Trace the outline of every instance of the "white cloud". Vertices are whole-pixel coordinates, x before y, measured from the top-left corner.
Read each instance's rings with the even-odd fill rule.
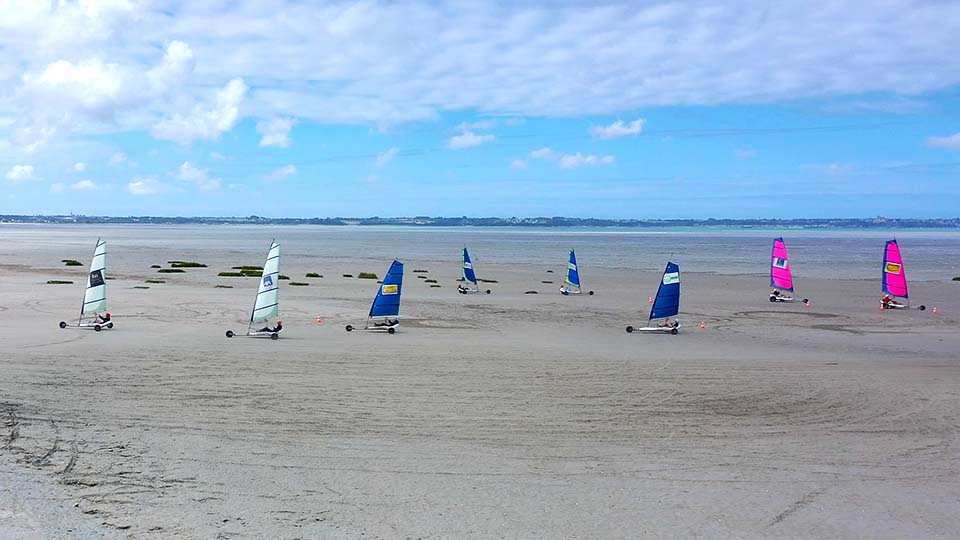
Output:
[[[589,155],[584,155],[579,152],[575,154],[567,154],[560,156],[558,163],[561,168],[570,169],[591,165],[603,165],[612,164],[615,160],[614,156],[610,155],[601,156]]]
[[[375,166],[379,168],[383,167],[393,160],[399,152],[398,148],[394,147],[386,151],[387,152],[378,153],[377,157],[375,161]]]
[[[86,163],[82,162],[77,162],[76,164],[75,162],[73,169],[77,172],[83,172],[87,169]]]
[[[34,167],[31,165],[13,165],[6,174],[7,179],[13,182],[21,182],[30,180],[34,178]]]
[[[154,195],[166,191],[166,185],[150,177],[137,177],[127,184],[127,190],[130,194],[139,196]]]
[[[97,184],[90,180],[81,180],[70,185],[70,188],[75,191],[95,191],[109,189],[108,185]]]
[[[495,140],[495,136],[491,134],[482,134],[478,135],[470,131],[465,131],[459,135],[454,136],[449,139],[447,146],[451,149],[462,149],[477,146]]]
[[[113,166],[118,166],[126,162],[126,155],[122,152],[117,152],[112,155],[108,163]]]
[[[218,152],[211,152],[209,155],[210,158],[216,160],[225,160],[226,156]]]
[[[621,119],[607,126],[594,126],[590,128],[590,132],[595,138],[608,139],[633,135],[636,135],[640,133],[646,121],[645,119],[636,119],[626,125]]]
[[[152,133],[155,138],[162,140],[169,140],[185,145],[189,144],[196,140],[217,140],[223,132],[231,130],[239,118],[240,113],[239,109],[248,89],[242,78],[234,78],[224,88],[216,92],[214,103],[209,106],[195,105],[189,113],[185,114],[178,112],[171,116],[162,120],[154,126]]]
[[[548,160],[556,158],[556,153],[552,149],[548,147],[543,147],[530,153],[530,156],[535,159],[539,159]]]
[[[276,181],[282,180],[297,173],[297,168],[291,164],[278,168],[264,176],[267,180]]]
[[[257,132],[263,135],[258,146],[265,147],[273,146],[286,148],[292,143],[289,135],[291,130],[298,122],[296,119],[290,118],[278,117],[265,121],[260,121],[257,125]]]
[[[514,159],[510,164],[510,168],[513,169],[524,169],[528,167],[528,165],[526,161],[521,159]]]
[[[840,163],[830,163],[828,164],[816,164],[804,165],[805,168],[810,169],[824,175],[837,177],[838,176],[847,176],[857,171],[856,165]]]
[[[757,156],[756,151],[748,149],[744,149],[742,150],[738,150],[735,152],[735,156],[740,159],[751,159]]]
[[[457,130],[462,132],[469,131],[474,131],[478,130],[485,131],[495,128],[497,124],[496,120],[480,120],[482,121],[470,122],[463,122],[456,127]]]
[[[59,182],[51,184],[50,188],[50,192],[53,193],[62,193],[65,189],[65,184]]]
[[[531,158],[549,161],[556,161],[561,168],[570,169],[593,165],[607,165],[615,162],[615,157],[611,155],[598,156],[590,154],[585,155],[580,152],[573,154],[563,154],[556,152],[548,147],[543,147],[530,153]]]
[[[207,172],[193,165],[189,162],[185,160],[179,167],[177,175],[180,180],[191,183],[195,185],[202,190],[209,191],[220,190],[221,182],[219,178],[211,178]]]
[[[960,150],[960,132],[949,136],[939,136],[929,137],[927,140],[927,144],[932,147],[945,148],[955,150]]]

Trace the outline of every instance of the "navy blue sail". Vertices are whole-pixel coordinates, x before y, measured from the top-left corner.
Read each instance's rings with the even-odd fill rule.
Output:
[[[477,285],[477,280],[476,275],[473,268],[472,263],[470,256],[466,247],[464,247],[462,251],[463,259],[463,279],[467,282]]]
[[[395,317],[399,315],[401,293],[403,274],[403,264],[395,259],[383,280],[369,312],[369,317]]]
[[[680,292],[680,274],[679,267],[676,263],[668,262],[662,277],[650,314],[649,320],[675,316],[679,314]]]
[[[580,288],[580,280],[575,253],[575,252],[572,248],[569,253],[569,261],[565,281],[566,283],[575,287]]]

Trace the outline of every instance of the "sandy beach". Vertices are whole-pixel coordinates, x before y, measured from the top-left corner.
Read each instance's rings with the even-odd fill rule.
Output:
[[[910,296],[928,310],[879,311],[877,279],[804,279],[799,296],[812,298],[812,306],[770,304],[765,275],[728,275],[684,269],[680,335],[627,335],[625,325],[643,323],[660,274],[654,271],[581,266],[595,296],[561,297],[562,264],[483,264],[481,275],[497,280],[490,295],[457,295],[458,261],[404,259],[403,324],[396,335],[343,331],[344,324],[362,325],[377,283],[341,275],[385,271],[390,261],[286,254],[280,271],[310,286],[281,288],[284,335],[277,341],[223,337],[226,330],[244,331],[258,280],[216,276],[234,265],[261,264],[266,244],[207,250],[173,233],[168,240],[139,249],[113,249],[108,256],[109,297],[116,328],[101,333],[56,327],[77,314],[86,267],[63,267],[61,258],[88,262],[94,239],[74,234],[53,234],[28,248],[3,236],[0,384],[0,539],[129,538],[283,538],[479,539],[498,538],[851,538],[891,539],[951,538],[960,527],[960,284],[945,279],[914,282]],[[149,266],[176,259],[201,261],[210,267],[164,275]],[[431,288],[413,269],[442,285]],[[47,280],[73,280],[73,285],[47,285]]]

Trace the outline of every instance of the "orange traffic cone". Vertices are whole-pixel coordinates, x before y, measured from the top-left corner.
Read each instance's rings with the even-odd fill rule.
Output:
[[[933,307],[932,312],[934,314],[938,314],[938,310],[937,307]]]
[[[652,304],[653,302],[653,298],[652,296],[648,298],[648,304]]]
[[[318,315],[315,320],[316,324],[322,324],[323,322],[320,316],[321,315]]]
[[[705,322],[703,321],[701,321],[699,327],[701,329],[705,329]]]

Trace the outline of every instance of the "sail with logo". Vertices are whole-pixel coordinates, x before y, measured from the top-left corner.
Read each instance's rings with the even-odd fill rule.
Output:
[[[383,331],[393,335],[399,326],[400,298],[401,300],[403,273],[403,263],[395,259],[390,267],[379,288],[369,311],[364,330]],[[344,327],[348,333],[356,328],[349,324]]]
[[[59,325],[61,329],[70,328],[92,329],[99,332],[105,328],[110,330],[114,325],[111,315],[107,310],[106,281],[106,241],[98,238],[88,274],[85,292],[78,319],[76,325],[69,324],[65,321],[60,321]]]
[[[583,293],[581,286],[580,274],[574,249],[570,249],[566,274],[564,283],[560,288],[560,293],[565,296],[570,295],[578,295]],[[587,295],[592,295],[595,293],[591,290]]]
[[[884,294],[881,300],[881,309],[903,309],[909,307],[909,294],[904,265],[898,242],[894,239],[886,242],[883,261],[882,276],[882,290]],[[925,311],[925,305],[920,305],[917,309]]]
[[[466,247],[462,248],[462,274],[461,281],[464,283],[458,284],[458,292],[462,294],[474,294],[482,292],[478,285],[478,279],[476,275],[470,255]],[[492,290],[486,289],[484,293],[490,294]]]
[[[790,265],[789,258],[783,238],[781,237],[773,240],[770,271],[770,285],[772,289],[769,296],[769,302],[793,302],[794,298],[793,294],[794,290],[794,282]],[[809,299],[804,298],[803,303],[809,305]]]
[[[626,326],[627,333],[640,332],[667,333],[676,335],[681,325],[678,317],[680,302],[680,273],[679,264],[668,262],[663,273],[650,313],[646,326],[637,328],[630,326]]]
[[[247,332],[243,336],[250,337],[267,337],[274,340],[278,339],[283,328],[282,321],[278,319],[279,309],[280,244],[272,240],[263,269],[253,309],[248,324]],[[231,330],[227,330],[226,337],[231,338],[237,335]],[[275,326],[271,326],[268,322],[277,318]]]

